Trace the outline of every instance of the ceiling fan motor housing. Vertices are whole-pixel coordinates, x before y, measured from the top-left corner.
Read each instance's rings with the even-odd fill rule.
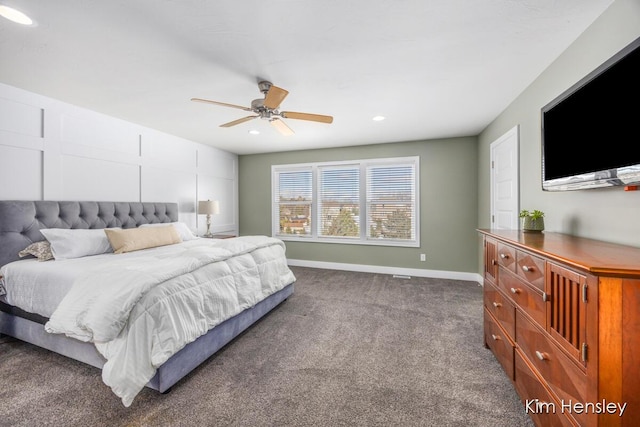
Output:
[[[261,99],[254,99],[251,103],[251,109],[256,112],[258,112],[262,110],[266,110],[267,109],[264,105],[264,99],[260,98]]]
[[[266,95],[267,91],[268,92],[272,85],[272,83],[267,81],[261,81],[258,83],[259,89],[262,93]]]
[[[264,105],[264,99],[254,99],[251,104],[251,108],[254,112],[258,114],[261,119],[265,119],[270,120],[273,115],[277,115],[277,111],[270,109]]]

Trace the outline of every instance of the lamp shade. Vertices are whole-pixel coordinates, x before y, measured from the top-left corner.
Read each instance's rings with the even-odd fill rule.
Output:
[[[201,214],[205,214],[210,215],[215,214],[219,214],[220,210],[219,209],[219,203],[216,199],[216,201],[206,200],[208,201],[199,201],[198,208],[198,213]]]

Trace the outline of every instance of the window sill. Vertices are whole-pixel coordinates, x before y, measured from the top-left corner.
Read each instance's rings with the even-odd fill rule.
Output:
[[[310,243],[319,243],[340,244],[357,245],[374,246],[397,247],[411,247],[413,248],[420,247],[420,242],[416,240],[413,241],[397,240],[369,239],[363,240],[356,238],[351,239],[349,238],[341,238],[313,237],[309,236],[305,237],[301,236],[277,235],[272,236],[281,240],[286,241]]]

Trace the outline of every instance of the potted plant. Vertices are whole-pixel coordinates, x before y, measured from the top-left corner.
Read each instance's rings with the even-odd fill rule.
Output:
[[[544,212],[537,210],[530,211],[526,210],[522,210],[519,215],[520,218],[522,218],[522,228],[523,232],[542,232],[544,229]]]

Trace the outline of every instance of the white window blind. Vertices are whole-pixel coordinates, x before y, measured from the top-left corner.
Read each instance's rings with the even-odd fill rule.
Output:
[[[323,166],[318,168],[319,174],[319,182],[318,206],[319,218],[318,223],[320,236],[360,238],[360,193],[359,189],[360,183],[360,173],[359,165],[346,165],[344,166]]]
[[[409,164],[367,166],[367,237],[373,239],[410,240],[416,240],[416,192],[415,165]]]
[[[313,199],[312,170],[309,168],[305,170],[279,171],[275,175],[276,180],[274,205],[278,221],[278,235],[286,235],[307,236],[311,234],[311,225]]]

